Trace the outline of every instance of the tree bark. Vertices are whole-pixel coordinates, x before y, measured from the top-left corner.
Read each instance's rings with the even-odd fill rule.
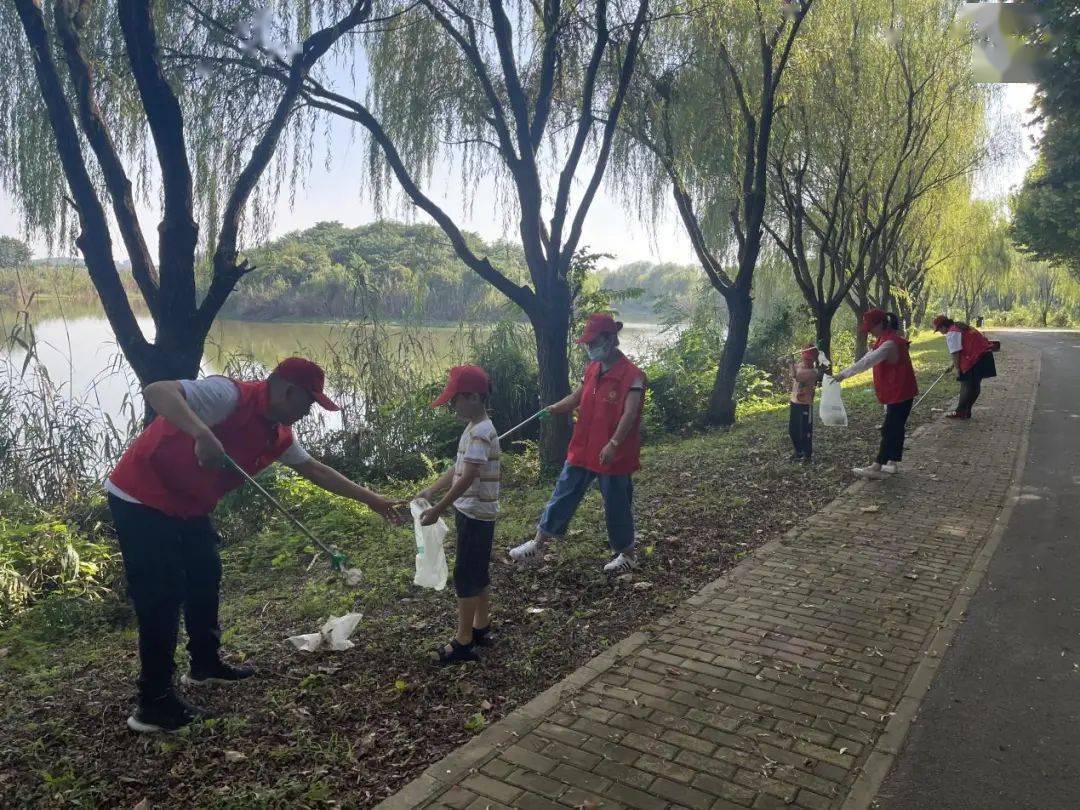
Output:
[[[569,307],[566,316],[533,319],[532,323],[536,340],[536,354],[538,365],[538,382],[542,404],[551,404],[564,398],[570,393],[568,352],[569,322]],[[541,432],[540,453],[543,466],[548,470],[554,469],[564,461],[572,430],[572,417],[568,415],[558,415],[545,423]]]
[[[747,347],[752,310],[752,299],[748,291],[734,288],[724,294],[728,312],[728,330],[715,381],[705,417],[710,425],[726,426],[734,424],[736,407],[735,396],[735,388],[738,374]]]

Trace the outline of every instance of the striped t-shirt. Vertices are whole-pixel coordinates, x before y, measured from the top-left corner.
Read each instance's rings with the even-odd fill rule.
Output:
[[[478,520],[495,521],[499,511],[498,501],[500,476],[500,449],[497,432],[489,418],[467,427],[460,438],[455,463],[454,481],[464,474],[466,463],[482,465],[479,474],[472,484],[454,503],[456,509],[467,516]]]

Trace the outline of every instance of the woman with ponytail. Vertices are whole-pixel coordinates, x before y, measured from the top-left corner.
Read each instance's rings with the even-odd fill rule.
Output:
[[[899,322],[896,315],[879,309],[872,309],[863,314],[859,327],[859,332],[871,334],[877,339],[872,350],[851,366],[835,375],[834,379],[840,381],[872,368],[876,397],[885,407],[885,418],[881,428],[881,440],[878,453],[874,462],[864,467],[857,467],[853,471],[859,478],[878,479],[898,472],[903,453],[906,423],[918,390],[914,371],[909,354],[909,342],[899,331]]]
[[[946,415],[949,419],[970,419],[973,407],[981,392],[981,383],[983,379],[996,377],[996,366],[993,354],[993,345],[979,330],[964,323],[955,321],[942,314],[935,317],[932,322],[934,331],[945,335],[947,348],[952,358],[961,390],[956,409]]]

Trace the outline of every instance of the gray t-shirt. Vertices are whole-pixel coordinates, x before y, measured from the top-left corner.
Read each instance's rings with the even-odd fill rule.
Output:
[[[198,418],[208,426],[212,427],[226,420],[236,408],[239,400],[239,391],[236,385],[228,378],[221,376],[212,376],[196,380],[179,380],[188,405]],[[310,455],[295,439],[279,458],[280,463],[295,467],[312,459]],[[105,482],[106,492],[132,503],[140,503],[117,487],[109,480]]]

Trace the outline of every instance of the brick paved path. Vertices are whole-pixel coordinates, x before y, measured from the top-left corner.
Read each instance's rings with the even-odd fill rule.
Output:
[[[914,437],[900,478],[856,484],[804,524],[701,591],[667,619],[625,640],[428,770],[381,807],[526,808],[693,808],[697,809],[866,807],[888,768],[995,544],[993,528],[1012,497],[1010,488],[1028,424],[1038,372],[1037,356],[1018,347],[1002,358],[1003,375],[987,387],[972,423],[933,422]]]

